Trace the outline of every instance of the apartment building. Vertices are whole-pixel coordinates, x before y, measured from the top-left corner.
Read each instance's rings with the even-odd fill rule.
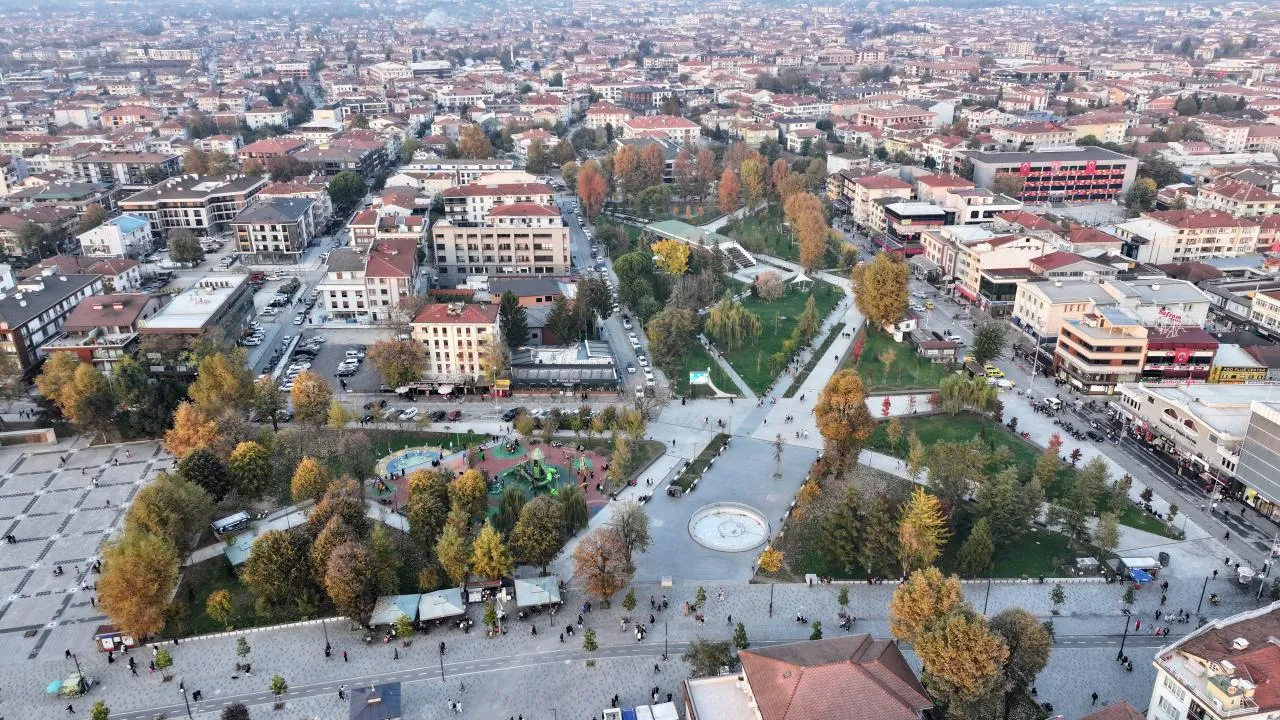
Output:
[[[1031,261],[1057,250],[1050,240],[1030,234],[994,235],[982,229],[959,226],[946,226],[922,232],[921,241],[924,256],[938,266],[944,280],[950,277],[951,291],[986,309],[994,315],[1003,316],[1011,312],[1019,284],[1035,276],[1030,270]]]
[[[441,194],[445,210],[445,217],[455,225],[477,225],[485,223],[493,209],[502,205],[519,203],[553,207],[555,194],[551,187],[543,183],[500,183],[488,184],[472,183],[463,186],[446,189]]]
[[[1069,320],[1077,320],[1087,313],[1103,309],[1118,308],[1126,311],[1146,327],[1160,329],[1160,334],[1170,334],[1179,329],[1202,328],[1206,322],[1211,304],[1209,296],[1189,281],[1166,278],[1092,281],[1088,280],[1053,280],[1037,278],[1020,284],[1017,289],[1010,321],[1038,344],[1047,344],[1055,340],[1063,323]]]
[[[1025,202],[1091,202],[1111,200],[1130,188],[1136,177],[1138,160],[1100,147],[1082,147],[1074,149],[1034,152],[1002,152],[968,151],[963,153],[973,165],[973,180],[978,187],[991,189],[997,176],[1014,175],[1021,178],[1022,186],[1014,197]]]
[[[1256,123],[1244,120],[1201,114],[1188,119],[1204,132],[1204,141],[1223,153],[1239,153],[1244,151],[1249,141],[1250,130]]]
[[[792,117],[814,118],[819,119],[827,117],[831,112],[832,106],[830,102],[811,95],[793,94],[783,94],[779,93],[772,96],[766,105],[770,111]]]
[[[460,383],[483,378],[488,372],[488,348],[491,343],[502,342],[498,305],[453,303],[448,304],[434,303],[423,307],[413,319],[411,337],[426,349],[428,357],[424,379],[430,381]]]
[[[317,234],[316,200],[300,197],[273,197],[265,198],[258,196],[229,222],[237,244],[238,251],[245,261],[257,264],[297,264],[303,252]]]
[[[843,196],[846,200],[849,215],[856,225],[871,233],[883,233],[886,228],[882,200],[910,200],[912,196],[912,186],[892,176],[884,175],[869,175],[846,180]]]
[[[139,258],[150,253],[152,246],[152,233],[149,220],[144,216],[125,214],[107,220],[97,227],[81,233],[77,237],[84,255],[92,257],[118,257]]]
[[[584,123],[587,128],[595,130],[611,126],[616,131],[620,131],[625,122],[634,116],[634,112],[623,106],[605,101],[599,101],[591,105],[587,110]]]
[[[622,137],[629,138],[649,137],[659,135],[664,135],[672,141],[682,145],[691,145],[696,144],[701,135],[701,129],[699,125],[685,118],[667,115],[656,115],[654,116],[634,116],[622,122]]]
[[[1258,222],[1247,218],[1239,218],[1227,212],[1211,210],[1171,210],[1144,213],[1141,217],[1116,225],[1116,234],[1124,243],[1122,250],[1125,255],[1143,263],[1166,264],[1253,254],[1256,250],[1261,227]]]
[[[225,231],[230,223],[268,182],[265,177],[240,175],[218,176],[185,175],[169,179],[124,199],[119,203],[122,212],[148,218],[154,241],[161,241],[174,229],[187,229],[199,236]]]
[[[296,198],[313,200],[315,204],[315,224],[321,234],[333,218],[333,204],[327,190],[327,183],[321,178],[314,177],[305,179],[300,178],[291,182],[273,182],[263,188],[256,196],[264,199],[271,198]]]
[[[0,352],[11,355],[26,378],[32,377],[46,354],[45,345],[60,334],[65,320],[79,303],[90,296],[104,293],[105,287],[100,275],[78,275],[58,274],[54,268],[48,268],[29,278],[19,281],[11,291],[0,293]]]
[[[176,154],[140,152],[108,152],[104,153],[92,153],[73,159],[70,164],[70,171],[79,180],[91,183],[126,186],[146,186],[176,175],[181,171],[181,156]]]
[[[1054,371],[1058,378],[1068,383],[1079,392],[1087,394],[1113,394],[1117,384],[1135,382],[1141,378],[1147,343],[1148,330],[1139,320],[1125,310],[1117,308],[1100,308],[1088,312],[1078,319],[1065,320],[1060,329],[1054,353]]]
[[[474,182],[484,176],[495,173],[512,172],[515,168],[515,161],[509,158],[487,159],[439,159],[419,160],[415,158],[413,162],[401,168],[405,172],[446,173],[453,178],[452,185],[463,185]]]
[[[1254,323],[1258,330],[1274,338],[1280,338],[1280,290],[1270,290],[1252,293],[1252,301],[1249,311],[1249,320]]]
[[[570,232],[558,210],[552,206],[530,203],[514,203],[494,206],[483,225],[459,225],[447,218],[438,221],[432,228],[434,260],[440,282],[449,285],[463,283],[468,275],[560,275],[568,273],[570,265]]]
[[[1246,182],[1229,177],[1223,177],[1199,188],[1192,203],[1193,209],[1204,209],[1226,212],[1238,217],[1257,218],[1275,214],[1280,211],[1280,195]]]
[[[1054,123],[1046,122],[1035,122],[992,128],[991,136],[998,149],[1004,151],[1033,151],[1074,146],[1075,134],[1073,130]]]
[[[854,116],[853,121],[854,125],[862,125],[881,130],[894,125],[914,124],[924,126],[933,126],[938,114],[913,105],[899,105],[888,107],[871,107],[859,109]]]
[[[384,239],[375,241],[365,248],[341,248],[332,252],[329,259],[325,278],[317,284],[321,306],[329,317],[375,323],[401,320],[400,311],[402,302],[418,291],[420,270],[417,260],[417,242],[409,239]]]
[[[56,352],[69,352],[81,362],[92,364],[107,376],[111,376],[119,363],[125,358],[134,356],[138,348],[138,330],[140,323],[158,312],[165,302],[164,297],[140,293],[94,295],[79,302],[64,321],[61,334],[43,346],[47,355]]]

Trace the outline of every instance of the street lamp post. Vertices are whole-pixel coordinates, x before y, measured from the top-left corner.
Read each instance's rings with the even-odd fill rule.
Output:
[[[770,597],[768,609],[768,616],[772,618],[773,610],[773,601],[774,587],[774,583],[770,582]]]
[[[1210,579],[1209,576],[1206,576],[1202,585],[1202,590],[1197,606],[1197,615],[1201,612],[1202,605],[1206,589],[1207,589],[1207,583]]]
[[[1118,655],[1123,658],[1123,650],[1132,619],[1132,615],[1126,615],[1126,626],[1123,633]]]
[[[189,720],[193,719],[192,718],[192,714],[190,706],[185,688],[184,682],[180,680],[179,688],[184,700],[184,703]]]

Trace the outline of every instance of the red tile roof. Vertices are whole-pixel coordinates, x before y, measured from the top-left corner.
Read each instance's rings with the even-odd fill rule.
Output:
[[[1089,714],[1081,717],[1080,720],[1145,720],[1145,716],[1126,701],[1121,701],[1120,703],[1107,706]]]
[[[1228,177],[1217,180],[1207,187],[1202,188],[1201,192],[1210,192],[1239,202],[1280,201],[1280,197],[1257,186]]]
[[[550,195],[554,193],[549,186],[543,183],[531,183],[483,184],[473,183],[457,187],[449,188],[442,191],[441,195],[445,197],[484,196],[528,195]]]
[[[1063,252],[1054,252],[1033,259],[1029,262],[1044,271],[1050,271],[1082,261],[1084,258],[1073,253]]]
[[[921,710],[932,707],[932,703],[895,644],[887,640],[874,640],[868,633],[740,651],[739,658],[763,720],[916,720]]]
[[[1231,227],[1258,227],[1257,222],[1244,218],[1238,218],[1228,212],[1189,210],[1170,210],[1145,213],[1146,216],[1180,229],[1201,229]]]
[[[911,186],[904,182],[894,177],[883,175],[870,175],[859,178],[853,182],[859,186],[870,189],[903,189],[910,190]]]
[[[1060,227],[1032,213],[1024,211],[1011,211],[996,216],[1008,223],[1018,225],[1028,231],[1041,230],[1050,230],[1057,231]]]
[[[499,310],[499,306],[495,304],[464,304],[460,313],[455,314],[451,312],[449,304],[438,303],[425,306],[414,318],[413,324],[451,324],[490,325],[496,322]]]
[[[84,299],[72,310],[64,324],[63,329],[71,331],[90,330],[101,327],[130,327],[134,326],[151,296],[144,293],[124,293],[92,296]]]
[[[696,123],[681,117],[666,115],[655,115],[657,116],[634,117],[627,119],[626,124],[633,129],[639,130],[695,129],[699,127]]]
[[[533,203],[511,203],[495,206],[489,213],[489,217],[506,216],[520,217],[525,216],[559,217],[561,212],[552,207]]]
[[[366,277],[408,278],[412,276],[417,262],[417,245],[416,240],[406,238],[402,239],[379,239],[370,246],[365,272]]]

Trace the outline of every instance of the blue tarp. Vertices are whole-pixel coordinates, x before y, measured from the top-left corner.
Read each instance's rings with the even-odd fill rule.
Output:
[[[1153,576],[1143,569],[1135,568],[1129,569],[1129,574],[1132,580],[1139,583],[1151,582],[1153,580]]]

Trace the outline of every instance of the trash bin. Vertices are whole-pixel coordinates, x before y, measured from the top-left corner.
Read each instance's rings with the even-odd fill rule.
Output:
[[[1159,552],[1158,555],[1158,561],[1162,567],[1168,567],[1170,562],[1170,556],[1168,552]]]

